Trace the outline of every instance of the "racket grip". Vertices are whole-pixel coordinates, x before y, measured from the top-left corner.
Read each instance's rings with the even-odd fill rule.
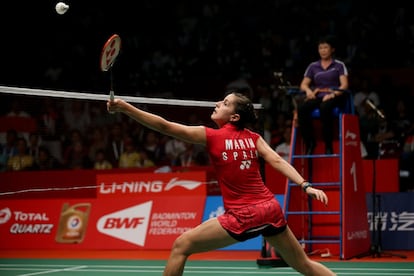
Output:
[[[111,88],[109,95],[109,97],[110,101],[114,101],[114,92]],[[110,111],[109,113],[114,114],[115,112]]]

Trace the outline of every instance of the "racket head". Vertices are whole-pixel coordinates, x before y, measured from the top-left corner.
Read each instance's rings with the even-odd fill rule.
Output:
[[[119,54],[121,47],[121,39],[119,35],[117,34],[113,34],[106,42],[103,47],[101,52],[100,61],[100,67],[102,71],[108,71],[113,65],[116,59]]]

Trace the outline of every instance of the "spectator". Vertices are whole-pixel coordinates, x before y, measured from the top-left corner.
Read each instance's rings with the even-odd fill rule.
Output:
[[[141,149],[140,151],[139,149],[140,160],[138,162],[138,167],[145,168],[153,167],[156,166],[155,162],[149,157],[147,151]]]
[[[179,156],[179,165],[183,167],[188,167],[196,165],[198,165],[197,162],[197,158],[196,160],[197,153],[194,148],[194,145],[190,143],[184,143],[185,149]]]
[[[180,164],[179,156],[186,150],[185,144],[184,142],[173,137],[170,137],[164,145],[164,150],[167,158],[171,166],[176,166]]]
[[[400,158],[400,171],[403,173],[400,173],[400,192],[410,191],[414,191],[414,133],[410,133],[412,134],[407,135],[403,145],[403,149]]]
[[[89,169],[93,167],[92,161],[90,160],[88,155],[88,151],[84,143],[84,141],[80,140],[78,140],[73,142],[72,146],[69,148],[64,157],[64,164],[67,169]]]
[[[370,159],[398,157],[401,151],[401,145],[400,141],[401,137],[401,130],[398,125],[400,121],[393,115],[385,114],[384,110],[378,109],[387,116],[383,117],[379,116],[376,111],[370,113],[370,117],[366,116],[361,121],[361,138],[367,150],[367,158]]]
[[[88,155],[89,151],[85,142],[85,140],[82,134],[79,130],[75,129],[71,131],[69,143],[64,147],[63,160],[63,164],[66,168],[71,169],[83,169],[92,168],[92,162]]]
[[[63,116],[66,127],[70,130],[74,129],[78,129],[81,133],[86,134],[87,131],[91,123],[91,119],[89,111],[89,104],[85,101],[77,100],[73,100],[65,104],[63,111]]]
[[[385,135],[386,139],[382,140],[380,144],[380,155],[383,157],[391,157],[400,158],[403,152],[406,141],[408,136],[413,134],[414,128],[414,112],[407,107],[407,103],[412,102],[412,98],[406,97],[408,98],[398,98],[395,105],[393,110],[389,116],[390,117],[388,120],[390,125],[389,130]]]
[[[60,135],[62,134],[64,121],[62,112],[58,108],[55,101],[52,98],[46,97],[43,100],[40,110],[40,115],[38,118],[38,122],[39,130],[43,141],[60,141]]]
[[[70,131],[69,138],[68,136],[66,141],[65,139],[62,143],[63,143],[63,158],[67,158],[66,157],[69,151],[71,151],[74,146],[76,142],[80,141],[83,142],[84,138],[82,134],[79,130],[75,129],[74,129]]]
[[[272,126],[272,130],[270,134],[270,137],[269,144],[274,148],[282,142],[283,142],[284,128],[285,130],[286,125],[291,123],[290,119],[286,113],[279,112],[273,116],[275,116],[274,122]]]
[[[17,98],[14,98],[11,103],[10,109],[6,116],[11,117],[19,117],[30,118],[31,116],[28,112],[23,109],[21,99]]]
[[[42,143],[42,140],[40,134],[37,132],[33,132],[29,134],[29,138],[27,152],[29,154],[36,160],[38,159],[39,154],[39,150]]]
[[[289,124],[289,120],[283,131],[283,138],[282,142],[278,145],[276,146],[275,151],[284,159],[289,162],[290,151],[291,141],[291,137],[292,131],[291,124]]]
[[[125,139],[124,144],[125,149],[120,156],[119,160],[119,164],[118,167],[121,168],[134,168],[139,167],[141,166],[140,161],[141,163],[141,156],[137,149],[137,148],[133,141],[130,137],[129,137]]]
[[[15,171],[30,170],[32,169],[34,164],[34,160],[33,156],[29,155],[27,152],[27,142],[25,138],[21,137],[19,137],[16,141],[17,154],[13,156],[10,157],[7,162],[7,170],[10,171]]]
[[[100,127],[94,127],[91,134],[92,134],[89,143],[89,150],[88,154],[90,159],[93,160],[96,158],[96,154],[99,150],[108,148],[107,147],[107,138],[105,134],[104,129]]]
[[[165,156],[164,148],[161,144],[159,137],[159,134],[154,131],[150,130],[148,130],[145,135],[144,137],[144,141],[142,146],[144,150],[146,150],[149,157],[152,160],[157,164],[163,160]]]
[[[35,161],[33,168],[35,170],[53,170],[62,169],[62,165],[60,161],[51,154],[48,148],[44,146],[40,146],[38,149],[38,157]]]
[[[119,165],[119,160],[121,155],[124,151],[124,132],[122,127],[122,123],[117,122],[112,125],[106,149],[106,155],[108,159],[111,163],[114,168],[117,168]]]
[[[361,86],[359,91],[355,93],[354,98],[354,104],[356,113],[361,117],[365,116],[368,113],[373,111],[371,107],[367,104],[367,100],[370,100],[373,105],[378,106],[381,104],[379,94],[373,90],[373,87],[371,81],[368,77],[364,77],[361,81]]]
[[[397,137],[396,138],[401,145],[405,144],[406,137],[414,133],[414,110],[410,109],[407,104],[413,101],[412,97],[402,97],[398,98],[394,108],[394,113],[390,116],[392,116],[392,122],[397,133]]]
[[[0,170],[2,171],[6,170],[7,166],[8,159],[13,156],[17,154],[17,149],[16,144],[18,136],[17,131],[14,129],[9,129],[6,133],[6,141],[4,144],[0,145],[1,154],[0,155]]]
[[[103,149],[99,149],[95,152],[94,165],[94,169],[99,170],[103,170],[112,169],[112,165],[110,161],[106,158],[105,150]]]

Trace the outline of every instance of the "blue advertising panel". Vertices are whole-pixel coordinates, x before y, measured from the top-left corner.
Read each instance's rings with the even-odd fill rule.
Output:
[[[374,243],[378,244],[378,238],[380,238],[381,248],[385,250],[414,250],[414,202],[412,193],[407,192],[405,193],[380,193],[376,194],[375,199],[376,204],[373,206],[373,200],[372,193],[367,193],[367,198],[368,220],[370,229],[371,237]]]
[[[208,196],[206,201],[206,205],[204,210],[203,219],[201,220],[205,221],[212,217],[216,217],[224,213],[223,201],[221,196]],[[261,236],[242,242],[237,243],[227,247],[220,249],[223,250],[256,250],[260,251],[262,246],[262,237]],[[275,195],[276,199],[280,202],[281,206],[283,206],[283,195]]]

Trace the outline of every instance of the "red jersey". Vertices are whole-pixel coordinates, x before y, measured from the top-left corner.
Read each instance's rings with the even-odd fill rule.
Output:
[[[224,206],[226,210],[243,207],[247,205],[260,203],[274,198],[273,194],[264,184],[260,171],[259,155],[256,147],[256,143],[260,136],[259,134],[247,129],[238,130],[236,126],[229,123],[218,129],[206,127],[207,149],[214,167],[223,198]]]

